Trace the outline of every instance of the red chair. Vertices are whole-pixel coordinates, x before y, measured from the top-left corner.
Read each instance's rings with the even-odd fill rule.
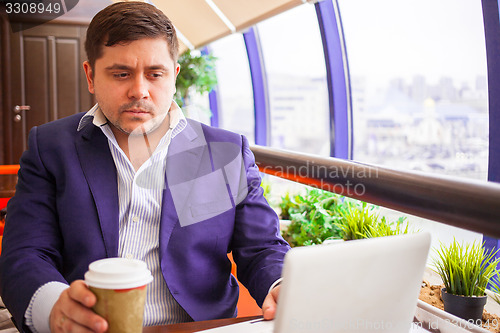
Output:
[[[18,171],[20,167],[20,165],[16,164],[18,165],[0,165],[0,175],[11,174],[17,174]]]
[[[0,165],[0,210],[2,210],[2,214],[0,216],[0,252],[1,250],[1,240],[3,236],[3,232],[5,221],[5,209],[7,205],[8,200],[12,197],[15,192],[15,186],[17,182],[17,173],[19,169],[20,165]]]
[[[0,165],[0,210],[6,207],[8,201],[13,195],[15,191],[15,186],[17,182],[17,173],[19,169],[20,165]]]

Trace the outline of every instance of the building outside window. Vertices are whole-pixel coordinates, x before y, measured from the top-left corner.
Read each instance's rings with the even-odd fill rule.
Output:
[[[351,76],[354,134],[354,145],[353,158],[357,160],[401,168],[486,180],[488,160],[488,123],[486,55],[481,0],[433,0],[411,1],[385,0],[339,0]]]
[[[226,37],[210,44],[210,48],[217,59],[216,66],[216,70],[218,81],[217,93],[218,97],[219,127],[226,129],[245,135],[251,143],[255,143],[254,122],[254,106],[251,77],[249,67],[243,36],[238,33]]]
[[[320,32],[314,6],[310,4],[305,4],[262,22],[257,25],[260,38],[265,66],[267,74],[270,104],[270,121],[271,135],[270,146],[297,151],[328,156],[330,151],[329,132],[329,117],[328,94],[326,78],[326,70]]]
[[[410,1],[388,0],[338,0],[346,44],[351,82],[353,117],[354,160],[393,167],[482,180],[487,181],[488,143],[487,67],[481,0],[428,0]],[[422,229],[432,231],[436,238],[446,243],[455,238],[468,240],[481,239],[483,235],[410,216],[408,220]],[[401,213],[384,210],[384,215],[401,215]]]

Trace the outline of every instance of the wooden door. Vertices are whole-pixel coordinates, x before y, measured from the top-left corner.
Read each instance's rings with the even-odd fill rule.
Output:
[[[87,110],[93,105],[93,97],[88,91],[82,64],[86,58],[84,48],[86,26],[80,25],[46,24],[31,27],[25,23],[15,23],[25,25],[16,33],[9,32],[9,73],[5,76],[3,91],[7,93],[2,111],[8,114],[3,116],[5,133],[3,145],[4,151],[4,164],[17,164],[22,153],[27,147],[27,140],[29,131],[32,127],[73,114]]]

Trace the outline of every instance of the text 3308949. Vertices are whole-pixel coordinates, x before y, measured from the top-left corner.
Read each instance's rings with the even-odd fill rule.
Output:
[[[63,9],[59,1],[28,2],[20,1],[7,1],[3,3],[4,5],[6,14],[37,15],[44,14],[49,15],[60,14]]]

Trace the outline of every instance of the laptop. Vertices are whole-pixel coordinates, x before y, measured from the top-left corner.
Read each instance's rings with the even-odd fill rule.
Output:
[[[207,333],[222,333],[226,332],[239,333],[277,333],[366,332],[426,332],[413,322],[418,297],[427,260],[431,237],[427,231],[413,234],[383,237],[337,243],[329,245],[319,245],[294,248],[287,253],[284,264],[282,282],[276,315],[274,321],[254,320],[203,331]]]

